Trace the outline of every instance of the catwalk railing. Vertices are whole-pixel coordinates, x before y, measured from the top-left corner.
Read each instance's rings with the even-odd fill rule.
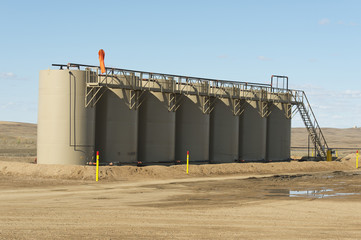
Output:
[[[271,76],[271,84],[266,84],[213,79],[151,72],[133,70],[116,68],[106,68],[106,73],[102,74],[98,66],[70,63],[66,64],[52,64],[61,69],[77,69],[87,71],[87,88],[85,106],[95,106],[106,90],[110,88],[119,88],[129,90],[130,94],[129,108],[136,108],[139,106],[142,93],[146,91],[160,92],[168,94],[169,111],[176,111],[179,97],[186,94],[202,96],[203,100],[203,105],[204,113],[209,113],[212,109],[212,99],[223,98],[228,98],[232,101],[234,114],[239,116],[243,112],[242,107],[244,101],[259,101],[262,103],[261,116],[268,116],[269,113],[268,106],[273,103],[280,103],[289,105],[290,112],[286,113],[286,117],[291,117],[298,111],[301,116],[320,158],[326,158],[326,153],[328,146],[311,106],[304,91],[288,89],[288,77],[284,76]],[[295,107],[292,113],[292,106],[297,106]]]

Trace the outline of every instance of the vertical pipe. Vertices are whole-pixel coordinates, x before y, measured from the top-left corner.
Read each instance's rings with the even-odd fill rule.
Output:
[[[327,161],[332,161],[332,153],[330,149],[327,149]]]
[[[317,153],[316,146],[316,142],[314,145],[314,157],[317,158]]]
[[[97,151],[96,156],[96,181],[100,180],[99,179],[99,151]]]
[[[356,168],[358,168],[358,167],[359,153],[357,149],[356,154]]]
[[[309,145],[310,140],[310,136],[308,134],[308,160],[310,156],[309,157],[310,148],[309,150],[310,147],[310,143]]]
[[[187,151],[187,165],[186,172],[188,175],[189,171],[189,151]]]

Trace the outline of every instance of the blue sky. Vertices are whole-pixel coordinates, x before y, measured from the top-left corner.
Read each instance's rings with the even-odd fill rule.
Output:
[[[69,63],[98,64],[98,50],[102,47],[105,51],[105,61],[107,66],[240,81],[269,83],[271,74],[288,75],[290,88],[305,90],[321,126],[344,128],[361,125],[361,91],[360,87],[361,73],[361,1],[355,1],[233,1],[87,1],[13,1],[1,0],[0,5],[1,56],[0,61],[0,121],[37,122],[38,78],[40,70],[51,68],[51,63]],[[299,117],[295,117],[292,123],[294,127],[301,127],[302,123]]]

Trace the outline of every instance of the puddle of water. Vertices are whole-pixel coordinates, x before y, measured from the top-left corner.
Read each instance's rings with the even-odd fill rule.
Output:
[[[348,173],[346,172],[336,171],[331,174],[323,175],[314,175],[316,179],[327,179],[331,180],[323,187],[319,187],[319,185],[314,183],[314,179],[312,178],[309,180],[305,178],[301,180],[304,184],[301,186],[291,186],[295,189],[291,189],[286,186],[282,186],[282,188],[274,188],[272,187],[264,190],[269,194],[264,195],[267,197],[278,197],[280,196],[294,198],[327,198],[357,195],[361,195],[359,187],[361,186],[358,178],[361,174],[361,171]],[[284,175],[279,175],[274,177],[283,178],[290,178],[290,176]],[[301,177],[305,177],[302,174]],[[292,177],[296,177],[295,175]]]
[[[333,191],[333,189],[323,189],[321,190],[303,190],[299,191],[293,190],[289,190],[289,197],[305,197],[318,198],[322,198],[326,195],[331,195],[327,193]]]
[[[334,192],[334,190],[332,189],[322,189],[320,190],[303,190],[301,191],[289,190],[289,197],[298,197],[317,198],[324,198],[342,196],[357,195],[360,193],[346,193]]]

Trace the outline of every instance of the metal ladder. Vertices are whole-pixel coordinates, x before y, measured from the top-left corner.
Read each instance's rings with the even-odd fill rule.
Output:
[[[299,112],[307,130],[312,141],[315,147],[317,153],[320,158],[326,160],[327,156],[328,145],[323,134],[321,129],[314,114],[310,104],[306,95],[304,91],[296,91],[298,92],[293,92],[293,94],[292,95],[296,103],[297,109]]]

